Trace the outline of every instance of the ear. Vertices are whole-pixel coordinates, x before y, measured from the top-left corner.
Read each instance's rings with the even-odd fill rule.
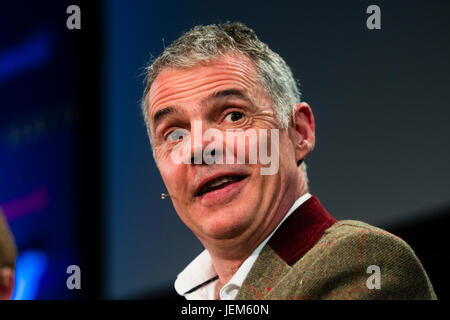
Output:
[[[293,111],[291,122],[292,141],[294,142],[296,158],[297,165],[301,164],[306,156],[312,151],[315,145],[315,126],[314,117],[311,109],[309,105],[305,102],[300,102]]]
[[[14,287],[14,270],[8,267],[0,267],[0,300],[8,300],[12,298],[13,291]]]

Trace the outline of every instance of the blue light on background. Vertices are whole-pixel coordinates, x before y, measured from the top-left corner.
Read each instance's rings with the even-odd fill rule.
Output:
[[[45,253],[39,250],[29,250],[18,256],[16,264],[15,277],[15,287],[12,299],[15,300],[34,300],[39,288],[40,281],[47,268],[48,259]]]
[[[0,52],[0,83],[17,74],[23,73],[30,69],[38,68],[44,65],[49,60],[52,42],[50,38],[50,35],[47,31],[41,30],[17,45],[8,49],[4,52]]]

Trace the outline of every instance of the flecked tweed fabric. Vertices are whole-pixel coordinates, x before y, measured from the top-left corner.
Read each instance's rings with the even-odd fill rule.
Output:
[[[356,299],[437,299],[431,283],[421,263],[409,245],[401,239],[381,229],[362,222],[350,220],[343,220],[335,223],[325,231],[315,245],[300,258],[291,265],[287,264],[269,245],[265,246],[239,291],[236,299],[335,299],[339,300]],[[368,279],[372,274],[367,272],[367,268],[372,265],[380,267],[381,281],[381,289],[369,289],[366,283]]]
[[[16,256],[17,252],[13,236],[10,231],[3,216],[3,214],[0,207],[0,267],[8,266],[14,269],[15,265]]]

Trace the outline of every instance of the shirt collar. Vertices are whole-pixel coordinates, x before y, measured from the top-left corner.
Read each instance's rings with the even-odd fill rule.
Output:
[[[205,285],[218,279],[218,276],[213,266],[209,252],[205,249],[178,275],[175,284],[175,288],[178,294],[185,295]],[[311,194],[306,193],[296,200],[290,209],[278,225],[272,232],[252,253],[242,264],[238,270],[229,281],[222,289],[231,286],[240,287],[245,279],[250,270],[264,247],[275,232],[286,219],[298,208],[311,197]]]

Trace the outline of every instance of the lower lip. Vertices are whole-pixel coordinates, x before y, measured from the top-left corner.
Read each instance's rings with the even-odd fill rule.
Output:
[[[228,202],[238,195],[244,185],[248,179],[244,178],[243,180],[229,184],[222,188],[215,190],[209,192],[197,197],[200,201],[201,205],[205,206],[209,206],[215,204],[226,202]]]

